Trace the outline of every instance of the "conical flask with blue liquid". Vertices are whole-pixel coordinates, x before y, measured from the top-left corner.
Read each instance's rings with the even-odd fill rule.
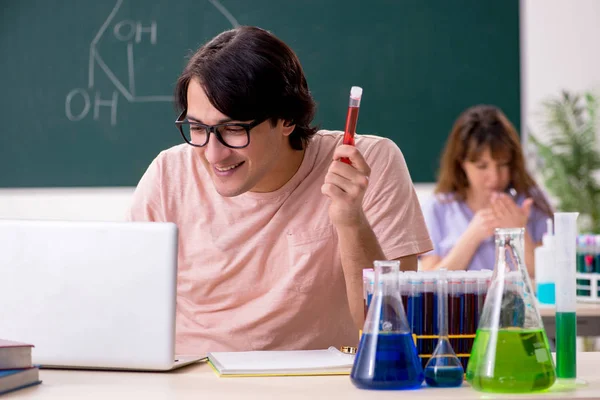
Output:
[[[524,262],[524,228],[512,228],[508,229],[495,229],[496,261],[490,287],[484,304],[466,373],[467,380],[474,389],[485,392],[504,393],[525,393],[545,390],[554,384],[556,379],[555,368],[548,341],[537,306],[531,283]]]
[[[423,369],[403,307],[399,287],[399,261],[374,261],[374,267],[375,273],[374,294],[369,307],[358,349],[350,376],[352,383],[359,388],[364,389],[395,390],[402,389],[412,389],[420,387],[424,379]]]

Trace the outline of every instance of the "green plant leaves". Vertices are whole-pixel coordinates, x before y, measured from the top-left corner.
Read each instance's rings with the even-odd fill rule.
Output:
[[[596,136],[597,129],[598,99],[590,92],[579,95],[563,91],[559,97],[543,102],[543,125],[545,141],[530,132],[528,136],[542,162],[543,167],[540,172],[544,180],[545,185],[550,194],[558,200],[558,210],[563,211],[577,211],[586,217],[580,219],[585,226],[579,227],[583,230],[600,234],[600,187],[595,176],[600,172],[600,153],[598,149]]]

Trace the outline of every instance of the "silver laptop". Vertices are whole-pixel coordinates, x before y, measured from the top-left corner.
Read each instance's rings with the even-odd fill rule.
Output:
[[[16,220],[0,220],[0,338],[30,343],[34,345],[33,362],[44,367],[143,370],[170,370],[200,360],[202,355],[175,356],[175,324],[177,257],[178,242],[176,225],[170,223],[82,222]]]

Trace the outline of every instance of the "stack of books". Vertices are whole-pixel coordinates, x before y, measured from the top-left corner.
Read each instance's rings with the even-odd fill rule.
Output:
[[[39,379],[39,369],[32,365],[32,356],[31,354],[33,345],[29,344],[0,339],[0,394],[2,394],[41,383]]]

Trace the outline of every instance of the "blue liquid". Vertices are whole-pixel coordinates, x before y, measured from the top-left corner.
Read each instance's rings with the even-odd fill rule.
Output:
[[[555,283],[538,283],[537,286],[537,296],[540,303],[547,304],[555,304]]]
[[[407,317],[409,326],[413,334],[418,336],[423,334],[424,321],[423,320],[423,306],[424,298],[422,293],[413,293],[408,297],[407,306]],[[417,344],[418,354],[423,354],[422,347],[422,339],[417,339]]]
[[[462,385],[464,377],[464,372],[462,368],[457,366],[431,366],[426,368],[424,374],[427,385],[434,387],[457,387]]]
[[[422,330],[423,323],[422,319],[423,309],[423,299],[420,293],[418,294],[413,294],[408,297],[407,306],[407,317],[409,325],[413,333],[417,335],[421,334]]]
[[[369,333],[362,335],[355,361],[350,376],[352,382],[357,388],[364,389],[390,390],[397,389],[412,389],[420,387],[424,379],[423,369],[410,333],[381,333],[374,335]]]

